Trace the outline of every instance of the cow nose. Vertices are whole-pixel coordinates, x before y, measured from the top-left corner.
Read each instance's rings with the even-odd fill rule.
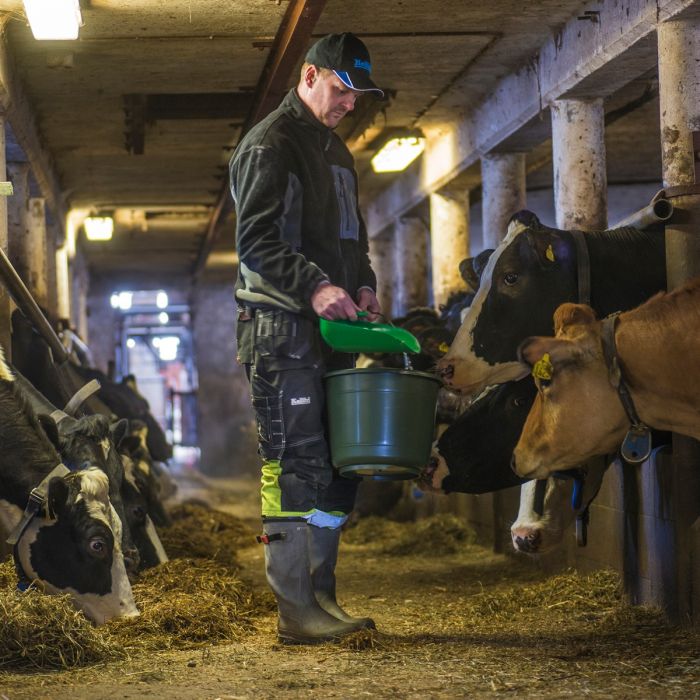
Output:
[[[441,367],[439,367],[438,372],[442,379],[447,382],[453,379],[454,373],[454,365],[450,364],[446,364]]]
[[[135,548],[127,548],[123,554],[125,567],[128,575],[135,575],[139,572],[140,558],[139,551]]]
[[[516,546],[519,551],[527,553],[534,553],[539,549],[541,537],[539,531],[523,536],[515,536],[515,542]]]

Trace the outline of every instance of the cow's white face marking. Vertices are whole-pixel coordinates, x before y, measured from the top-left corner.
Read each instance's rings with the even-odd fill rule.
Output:
[[[15,380],[15,378],[8,366],[6,362],[3,348],[0,345],[0,380],[6,381],[10,382]]]
[[[99,444],[102,450],[105,462],[108,458],[111,447],[111,440],[107,437],[100,440]]]
[[[170,560],[169,559],[165,551],[155,528],[149,516],[146,516],[146,534],[153,545],[158,559],[158,563],[164,563]]]
[[[514,241],[516,237],[529,228],[523,223],[514,219],[509,225],[506,236],[490,257],[481,277],[479,287],[448,352],[439,362],[439,366],[454,365],[455,371],[454,381],[450,383],[457,388],[463,388],[468,390],[481,388],[483,382],[472,382],[471,378],[478,379],[488,376],[488,382],[494,384],[516,378],[513,374],[522,376],[522,369],[519,362],[503,363],[501,370],[493,371],[495,367],[476,355],[474,344],[474,331],[485,302],[493,286],[493,273],[497,263],[506,248]],[[466,373],[471,380],[466,384],[459,378]],[[503,376],[504,371],[507,376]]]
[[[70,593],[75,605],[84,612],[86,616],[99,625],[114,617],[126,616],[130,617],[139,615],[127,575],[121,548],[121,522],[108,499],[108,480],[104,472],[96,468],[91,468],[80,473],[81,491],[76,500],[83,500],[90,516],[104,523],[111,529],[114,541],[111,570],[111,591],[105,595],[93,593],[81,593],[70,587],[59,589],[47,581],[42,580],[45,591],[51,594]],[[31,545],[36,541],[40,528],[51,522],[36,516],[28,526],[20,542],[19,555],[22,566],[30,579],[41,580],[31,561]]]
[[[133,460],[127,455],[121,455],[121,459],[124,469],[124,477],[127,481],[135,490],[139,491],[139,489],[136,480],[134,471],[136,467]]]

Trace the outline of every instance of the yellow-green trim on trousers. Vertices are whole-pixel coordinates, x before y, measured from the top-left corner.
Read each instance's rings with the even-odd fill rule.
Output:
[[[282,470],[281,465],[279,460],[264,460],[262,466],[261,489],[262,517],[300,517],[309,516],[318,510],[316,508],[303,512],[297,512],[283,511],[281,504],[281,490],[279,486],[279,477]],[[344,517],[346,514],[340,511],[332,511],[328,514],[338,517]]]

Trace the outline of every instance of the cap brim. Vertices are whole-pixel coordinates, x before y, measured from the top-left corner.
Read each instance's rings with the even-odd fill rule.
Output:
[[[333,72],[347,87],[359,92],[372,92],[378,97],[384,97],[384,93],[381,89],[377,87],[364,71],[345,71],[333,70]]]

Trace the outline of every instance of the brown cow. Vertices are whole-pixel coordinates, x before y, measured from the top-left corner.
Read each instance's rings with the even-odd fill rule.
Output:
[[[520,347],[520,359],[535,370],[538,393],[514,452],[513,465],[519,477],[542,479],[554,471],[573,468],[591,457],[617,451],[630,427],[630,421],[611,381],[603,350],[602,322],[596,320],[591,307],[564,303],[554,314],[556,338],[536,337],[527,339]],[[672,292],[657,295],[641,306],[618,317],[614,335],[622,377],[628,387],[640,420],[649,427],[677,432],[700,440],[700,277]]]

